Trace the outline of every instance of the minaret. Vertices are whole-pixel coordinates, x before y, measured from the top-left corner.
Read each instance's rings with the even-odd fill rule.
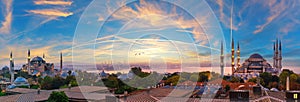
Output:
[[[276,45],[274,41],[273,45],[273,49],[274,53],[273,58],[273,68],[277,67],[276,66]]]
[[[30,62],[30,58],[31,60],[30,55],[30,49],[28,49],[28,54],[27,63],[28,65],[27,70],[29,75],[31,75],[31,71],[30,66],[31,68]]]
[[[237,52],[237,68],[240,68],[240,45],[238,41]]]
[[[234,43],[234,39],[232,37],[232,44],[231,48],[232,47],[231,51],[232,57],[231,55],[231,60],[232,72],[232,76],[234,74],[235,70],[235,63],[234,62],[235,56]]]
[[[222,78],[224,75],[224,54],[223,41],[221,43],[221,49],[220,62],[220,66],[221,72],[220,70],[221,76]]]
[[[279,48],[278,43],[278,39],[276,39],[276,47],[275,51],[276,49],[275,53],[276,55],[274,56],[276,56],[275,60],[276,58],[275,68],[278,68],[278,56],[279,58],[278,53],[279,55],[278,48]]]
[[[290,81],[289,83],[290,79],[289,81],[289,76],[287,76],[286,83],[286,91],[289,91],[290,89]]]
[[[63,64],[62,51],[60,54],[60,73],[62,73]]]
[[[282,65],[282,50],[281,46],[282,48],[281,42],[280,40],[279,44],[279,48],[278,61],[278,67],[281,71]]]
[[[12,51],[10,54],[10,67],[11,81],[11,85],[14,81],[14,63],[12,55]]]

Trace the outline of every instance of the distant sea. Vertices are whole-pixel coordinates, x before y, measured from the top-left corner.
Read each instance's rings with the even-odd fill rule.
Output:
[[[146,72],[155,71],[161,73],[165,73],[182,72],[195,72],[210,71],[220,73],[220,68],[218,67],[200,67],[202,68],[196,67],[186,67],[188,68],[176,69],[167,69],[163,70],[165,69],[155,70],[160,68],[152,69],[141,69]],[[287,69],[291,70],[296,73],[299,74],[300,74],[300,67],[285,67],[281,69]],[[124,70],[119,70],[105,71],[108,73],[117,73],[119,72],[124,73],[128,73],[129,69],[122,69]],[[225,75],[230,74],[231,72],[231,67],[225,67],[225,72],[224,70]],[[97,70],[88,70],[88,72],[93,73],[98,73],[101,71]]]

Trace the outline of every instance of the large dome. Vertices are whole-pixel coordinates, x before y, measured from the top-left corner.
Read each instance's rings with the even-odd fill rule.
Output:
[[[259,54],[253,54],[248,58],[256,58],[263,59],[263,57]]]
[[[43,58],[42,58],[38,56],[36,57],[35,57],[30,61],[44,61]]]

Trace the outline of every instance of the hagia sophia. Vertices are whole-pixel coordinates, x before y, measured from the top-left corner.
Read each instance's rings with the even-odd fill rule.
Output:
[[[59,75],[57,76],[65,77],[61,75],[65,75],[66,72],[62,72],[63,70],[62,68],[63,64],[63,60],[62,53],[60,53],[60,69],[54,69],[54,63],[47,63],[45,59],[45,55],[43,53],[43,57],[36,56],[31,59],[30,52],[30,50],[28,50],[27,57],[27,63],[23,65],[19,71],[25,72],[29,74],[28,75],[32,77],[37,76],[45,77],[46,76],[53,77]],[[15,79],[15,75],[14,77],[16,71],[14,68],[14,63],[13,54],[11,51],[10,56],[10,63],[9,72],[11,75],[10,83],[16,86],[24,86],[29,85],[27,79],[26,79],[21,76],[20,76]]]
[[[231,66],[232,74],[230,75],[240,77],[246,80],[253,77],[257,77],[260,73],[267,72],[268,72],[274,75],[279,75],[282,68],[282,46],[281,41],[280,41],[277,39],[273,46],[274,55],[273,56],[273,66],[267,62],[267,60],[263,58],[260,54],[256,53],[252,54],[248,59],[245,59],[244,63],[241,64],[240,53],[240,45],[241,44],[237,43],[237,51],[235,51],[235,46],[234,48],[235,42],[234,44],[234,39],[232,39],[231,46]],[[221,51],[220,60],[221,74],[223,77],[224,73],[224,52],[223,43],[221,43]],[[237,58],[236,58],[235,57],[235,53],[237,56]],[[236,60],[236,64],[235,62],[235,58]]]

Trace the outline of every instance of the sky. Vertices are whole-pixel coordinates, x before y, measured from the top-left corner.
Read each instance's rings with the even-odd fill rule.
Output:
[[[26,63],[27,50],[30,49],[32,57],[46,55],[46,62],[59,63],[59,52],[63,53],[65,64],[97,64],[113,63],[115,65],[127,63],[145,63],[155,65],[176,64],[181,63],[186,68],[198,67],[219,66],[220,44],[221,40],[225,42],[226,62],[229,66],[230,62],[231,37],[233,37],[235,42],[239,42],[241,49],[241,58],[242,62],[252,54],[257,53],[261,54],[272,66],[273,48],[273,43],[277,38],[281,40],[282,44],[283,68],[296,69],[300,67],[300,44],[298,39],[300,38],[300,10],[300,0],[192,0],[188,1],[178,0],[143,0],[139,1],[131,0],[58,0],[1,0],[0,5],[0,66],[9,65],[9,54],[12,50],[16,65],[21,65]]]

